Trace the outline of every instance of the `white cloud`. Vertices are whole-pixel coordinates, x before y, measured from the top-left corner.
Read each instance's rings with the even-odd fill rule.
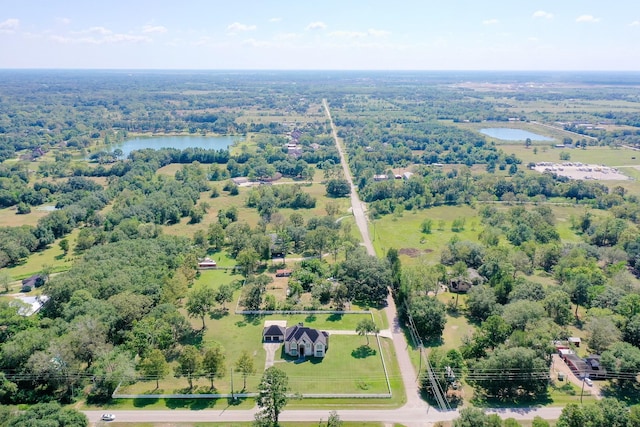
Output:
[[[0,22],[0,32],[5,33],[11,33],[15,32],[18,28],[20,24],[20,20],[13,18],[9,18],[11,19],[7,19],[4,21]]]
[[[248,25],[236,22],[233,23],[227,26],[227,30],[232,33],[242,32],[247,31],[253,31],[257,29],[258,28],[254,25]]]
[[[494,25],[499,23],[498,19],[489,19],[487,20],[482,21],[483,26],[484,25]]]
[[[66,44],[94,44],[96,45],[114,43],[145,43],[153,41],[150,37],[146,36],[121,33],[114,33],[102,27],[93,27],[90,29],[75,33],[78,37],[71,36],[73,37],[58,35],[51,35],[50,39],[56,42]]]
[[[112,31],[104,27],[100,26],[94,26],[96,27],[91,27],[87,29],[78,31],[72,33],[76,34],[91,34],[108,35],[113,33]]]
[[[369,29],[368,32],[369,35],[376,37],[384,37],[390,35],[391,33],[390,31],[373,29]]]
[[[528,37],[528,39],[527,40],[531,42],[536,42],[540,40],[536,37]]]
[[[534,18],[540,18],[551,19],[555,16],[553,14],[545,11],[539,10],[538,10],[531,16]]]
[[[61,18],[56,18],[56,22],[62,25],[68,25],[71,23],[71,19],[63,17]]]
[[[307,25],[306,30],[322,30],[326,28],[327,26],[324,22],[318,21],[314,22],[311,22],[311,23]]]
[[[274,17],[269,19],[269,22],[278,22],[282,21],[282,18],[278,17]]]
[[[599,22],[601,18],[597,18],[591,15],[580,15],[576,20],[576,22],[595,23]]]
[[[628,25],[633,26],[640,26],[640,21],[637,20],[632,22]]]
[[[166,27],[158,25],[159,26],[145,25],[142,28],[142,32],[145,33],[165,33],[168,31]]]
[[[344,31],[340,30],[329,33],[329,36],[338,38],[357,39],[368,37],[382,37],[387,36],[391,34],[389,31],[383,30],[370,29],[365,32],[357,31]]]

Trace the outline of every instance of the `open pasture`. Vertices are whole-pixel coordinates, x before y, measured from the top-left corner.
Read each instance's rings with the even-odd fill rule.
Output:
[[[570,158],[568,161],[589,164],[603,165],[610,167],[633,166],[640,166],[640,151],[624,148],[598,147],[588,147],[584,149],[555,148],[547,147],[527,148],[522,144],[508,144],[500,147],[506,154],[515,154],[515,156],[522,160],[524,165],[530,162],[562,162],[559,155],[563,152],[569,154]]]

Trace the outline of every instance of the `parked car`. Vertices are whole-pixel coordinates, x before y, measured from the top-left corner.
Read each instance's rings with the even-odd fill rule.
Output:
[[[585,378],[584,381],[588,386],[592,386],[593,384],[592,380],[589,378]]]
[[[116,417],[114,416],[116,415],[112,414],[106,413],[101,416],[101,420],[106,421],[114,421]]]

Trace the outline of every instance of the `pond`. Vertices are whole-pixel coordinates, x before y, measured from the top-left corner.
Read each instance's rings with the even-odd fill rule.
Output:
[[[526,141],[527,137],[533,141],[554,141],[554,138],[548,137],[524,130],[520,129],[508,128],[486,128],[479,131],[479,132],[490,137],[502,140],[509,141]]]
[[[127,140],[121,143],[114,143],[109,146],[109,151],[112,152],[117,149],[121,149],[125,158],[133,151],[148,148],[156,149],[167,148],[173,148],[181,150],[189,148],[198,148],[219,150],[228,148],[236,142],[244,138],[237,136],[164,136],[160,137],[138,137]]]

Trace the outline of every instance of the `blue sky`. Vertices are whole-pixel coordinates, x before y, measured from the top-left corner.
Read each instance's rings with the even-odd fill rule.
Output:
[[[203,1],[127,0],[94,1],[86,0],[0,0],[0,68],[116,68],[139,69],[342,69],[399,70],[640,70],[640,0],[605,1],[581,0],[527,1],[523,0],[420,0],[363,0],[281,1],[217,0]]]

